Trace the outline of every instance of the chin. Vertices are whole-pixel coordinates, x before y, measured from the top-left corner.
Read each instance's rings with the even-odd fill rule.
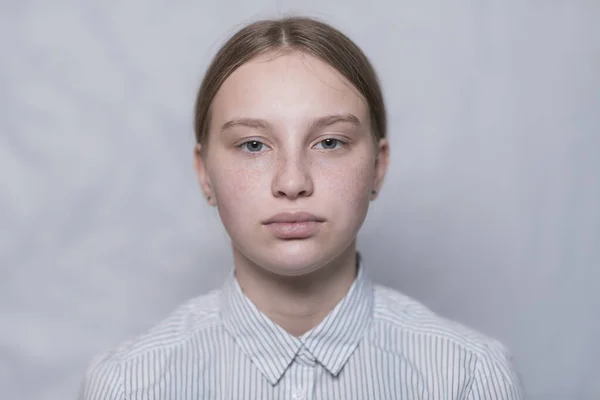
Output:
[[[305,275],[315,271],[325,266],[332,261],[339,252],[326,245],[325,243],[312,240],[302,240],[298,241],[286,241],[278,243],[275,249],[266,250],[260,258],[262,262],[257,263],[263,268],[275,274],[285,276],[296,276]]]

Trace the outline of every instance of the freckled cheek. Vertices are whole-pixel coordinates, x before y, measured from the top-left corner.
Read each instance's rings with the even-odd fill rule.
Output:
[[[352,208],[357,209],[363,208],[368,203],[370,196],[371,177],[373,173],[372,169],[367,162],[358,162],[354,163],[329,163],[326,165],[318,166],[321,172],[321,184],[328,193],[328,197],[347,205]]]
[[[250,165],[246,164],[244,168],[226,168],[219,171],[212,180],[216,183],[215,189],[218,202],[232,212],[242,212],[260,203],[265,196],[265,185],[267,185],[268,174],[263,169]]]

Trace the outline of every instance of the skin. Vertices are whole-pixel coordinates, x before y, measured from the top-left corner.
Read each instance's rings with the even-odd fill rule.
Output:
[[[224,82],[213,101],[207,143],[195,147],[195,166],[201,187],[210,204],[216,206],[232,244],[236,277],[243,291],[258,308],[276,323],[294,335],[300,335],[317,325],[346,294],[355,278],[356,236],[366,216],[370,202],[378,193],[388,166],[389,150],[387,139],[374,141],[371,130],[368,104],[358,91],[334,68],[314,57],[297,51],[254,59],[239,68]],[[263,222],[278,212],[309,212],[326,220],[318,225],[315,234],[306,239],[278,239]]]

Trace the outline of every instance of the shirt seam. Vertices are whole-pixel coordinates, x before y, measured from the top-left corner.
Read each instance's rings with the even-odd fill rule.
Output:
[[[468,385],[468,392],[466,393],[465,400],[471,399],[472,398],[473,390],[474,383],[476,379],[476,373],[479,367],[481,362],[481,358],[479,355],[475,355],[476,357],[475,365],[472,370],[471,373],[471,377],[470,381]]]

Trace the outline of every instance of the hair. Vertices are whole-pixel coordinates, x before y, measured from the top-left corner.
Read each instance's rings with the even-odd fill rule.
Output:
[[[206,147],[210,122],[210,110],[213,99],[224,82],[236,69],[259,56],[297,51],[313,56],[325,62],[342,74],[358,91],[365,99],[369,108],[372,134],[376,142],[386,136],[386,112],[382,93],[376,72],[366,56],[354,42],[338,30],[323,22],[305,17],[286,17],[281,19],[262,20],[249,24],[238,31],[222,46],[213,59],[204,76],[196,98],[194,128],[197,143],[202,144],[202,150]]]

